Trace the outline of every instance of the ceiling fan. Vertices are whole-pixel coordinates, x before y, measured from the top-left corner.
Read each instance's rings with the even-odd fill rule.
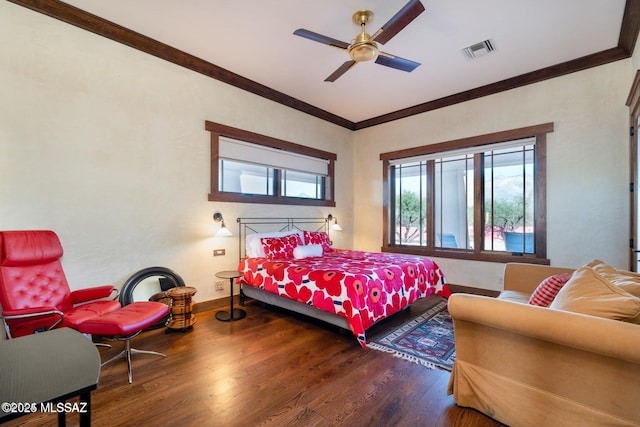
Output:
[[[421,64],[379,50],[378,43],[384,44],[396,35],[425,10],[423,6],[419,0],[411,0],[385,24],[371,36],[365,32],[366,24],[372,22],[374,15],[371,10],[360,10],[354,13],[352,19],[353,23],[361,27],[361,32],[351,44],[304,29],[298,29],[292,34],[347,51],[351,58],[324,80],[332,83],[358,63],[375,59],[377,64],[408,72],[412,71]]]

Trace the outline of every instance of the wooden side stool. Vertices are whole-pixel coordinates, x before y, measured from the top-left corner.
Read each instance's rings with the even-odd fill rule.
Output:
[[[170,316],[166,326],[167,328],[165,332],[168,333],[175,329],[184,332],[193,326],[196,321],[195,313],[193,315],[193,307],[192,296],[198,291],[194,288],[185,286],[173,288],[167,291],[167,296],[171,298],[170,309]]]

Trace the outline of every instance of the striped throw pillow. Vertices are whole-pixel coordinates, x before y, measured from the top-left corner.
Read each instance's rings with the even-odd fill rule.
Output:
[[[548,307],[554,299],[562,287],[568,282],[572,275],[571,273],[563,273],[551,276],[543,280],[537,287],[531,296],[528,302],[530,304],[544,307]]]

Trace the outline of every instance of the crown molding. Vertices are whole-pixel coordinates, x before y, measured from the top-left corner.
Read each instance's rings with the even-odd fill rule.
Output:
[[[640,0],[627,0],[625,7],[618,46],[596,53],[497,82],[358,122],[353,122],[249,79],[182,51],[58,0],[7,0],[13,3],[54,18],[183,67],[238,88],[353,131],[386,123],[463,102],[509,90],[631,57],[635,46],[640,28]]]

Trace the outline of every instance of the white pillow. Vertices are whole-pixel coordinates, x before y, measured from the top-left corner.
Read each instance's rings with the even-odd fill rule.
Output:
[[[301,259],[309,257],[313,257],[322,256],[323,252],[322,245],[318,244],[312,244],[308,245],[300,245],[294,248],[293,253],[294,259]]]
[[[275,237],[282,237],[294,234],[298,234],[301,240],[302,242],[304,238],[301,232],[293,231],[279,231],[275,232],[271,232],[259,233],[247,234],[245,240],[245,252],[246,256],[251,258],[258,257],[266,257],[261,240],[262,238]]]

